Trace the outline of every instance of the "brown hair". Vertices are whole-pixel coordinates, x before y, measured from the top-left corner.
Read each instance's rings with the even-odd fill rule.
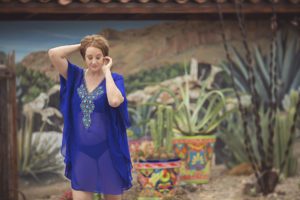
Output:
[[[85,59],[86,49],[89,47],[94,47],[98,48],[102,51],[103,55],[104,56],[108,56],[109,52],[109,45],[107,39],[100,35],[99,35],[93,34],[95,35],[88,35],[83,38],[80,43],[81,44],[80,51],[81,55],[85,61]]]

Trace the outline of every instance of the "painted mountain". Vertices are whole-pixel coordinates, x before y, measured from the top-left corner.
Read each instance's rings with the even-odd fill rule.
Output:
[[[172,64],[180,62],[188,62],[192,56],[200,62],[216,64],[224,59],[224,51],[221,36],[220,23],[213,21],[175,21],[173,22],[165,22],[160,24],[154,25],[139,29],[128,29],[123,31],[119,31],[112,29],[105,29],[98,33],[103,34],[109,41],[111,47],[110,55],[113,59],[113,71],[126,75],[133,74],[145,69],[150,69],[162,67],[168,64]],[[34,52],[25,57],[21,62],[25,67],[41,71],[54,80],[58,81],[58,75],[51,66],[50,62],[47,55],[47,50],[44,51]],[[258,41],[262,47],[268,47],[270,34],[268,21],[251,21],[247,23],[248,39]],[[227,39],[238,48],[242,45],[240,33],[236,21],[225,21]],[[70,56],[70,60],[79,65],[83,66],[83,61],[79,53]]]

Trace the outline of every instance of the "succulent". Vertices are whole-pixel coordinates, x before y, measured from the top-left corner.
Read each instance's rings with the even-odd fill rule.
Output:
[[[169,93],[174,100],[174,131],[175,133],[187,136],[203,135],[212,134],[216,129],[221,122],[232,112],[236,109],[235,107],[231,109],[226,108],[226,94],[233,91],[230,89],[211,89],[210,85],[214,78],[214,74],[210,73],[205,80],[197,81],[197,84],[201,86],[199,89],[199,94],[196,99],[196,103],[191,97],[190,92],[189,82],[187,72],[185,75],[184,86],[179,85],[179,95],[177,95],[171,90],[167,88],[161,88],[160,93],[165,92]]]
[[[173,146],[172,142],[173,136],[173,129],[172,131],[174,118],[173,117],[173,110],[171,106],[161,105],[159,105],[157,109],[156,116],[156,118],[151,119],[149,123],[148,124],[150,128],[150,131],[154,147],[153,151],[149,147],[149,151],[145,158],[147,160],[166,160],[170,159],[175,158],[175,156],[172,151]]]

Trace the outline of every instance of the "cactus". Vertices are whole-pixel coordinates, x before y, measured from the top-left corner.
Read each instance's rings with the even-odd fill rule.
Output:
[[[167,136],[166,137],[166,146],[167,152],[172,152],[173,148],[172,140],[173,138],[173,134],[172,130],[173,124],[173,111],[171,107],[167,107],[166,110],[166,118],[167,116],[166,123],[166,127],[167,125],[166,129],[168,132]]]
[[[280,165],[283,161],[285,157],[284,152],[285,154],[285,150],[287,147],[288,141],[291,134],[290,132],[290,128],[292,125],[293,121],[293,117],[295,113],[295,107],[287,112],[281,113],[277,115],[275,131],[276,135],[275,136],[275,165],[279,170]],[[283,173],[285,177],[290,176],[296,174],[297,170],[297,160],[291,151],[288,156],[287,162],[284,168],[282,173]],[[291,147],[288,148],[292,148],[292,145]]]
[[[151,135],[154,145],[155,152],[153,157],[151,158],[156,157],[153,159],[162,159],[169,158],[172,151],[172,144],[173,134],[172,130],[173,124],[173,111],[171,106],[169,106],[159,105],[157,111],[156,115],[157,115],[155,119],[151,119],[149,123]],[[167,154],[167,156],[163,155]]]

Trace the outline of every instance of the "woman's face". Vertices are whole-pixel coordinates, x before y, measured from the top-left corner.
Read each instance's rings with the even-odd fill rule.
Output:
[[[104,59],[105,60],[102,52],[99,48],[93,47],[91,46],[86,49],[85,60],[87,68],[92,71],[97,71],[101,70],[102,67],[104,63]]]

